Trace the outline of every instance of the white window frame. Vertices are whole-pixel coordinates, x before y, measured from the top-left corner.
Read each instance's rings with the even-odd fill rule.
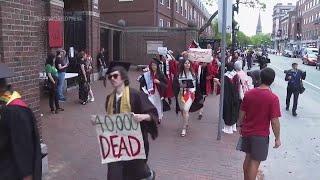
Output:
[[[171,27],[171,25],[169,21],[167,21],[167,27]]]
[[[177,14],[178,12],[179,14],[179,0],[176,0],[175,6]]]
[[[159,21],[159,27],[163,27],[164,26],[164,22],[163,19],[160,18]]]
[[[185,5],[184,9],[185,13],[185,17],[188,18],[188,3],[189,2],[185,1]]]
[[[168,0],[168,6],[167,6],[170,10],[171,6],[171,0]]]
[[[160,4],[164,5],[164,0],[160,0]]]
[[[179,7],[181,11],[181,15],[184,16],[184,11],[183,4],[184,6],[183,0],[180,0],[180,7]]]

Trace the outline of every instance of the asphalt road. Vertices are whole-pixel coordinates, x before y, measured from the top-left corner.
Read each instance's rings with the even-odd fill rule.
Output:
[[[270,146],[268,160],[262,163],[261,167],[264,173],[266,180],[281,180],[285,179],[296,180],[320,180],[320,95],[320,71],[315,69],[315,66],[303,65],[301,59],[270,55],[271,63],[269,67],[273,68],[276,72],[276,78],[274,83],[271,88],[279,97],[282,111],[281,124],[281,134],[282,146],[278,149],[273,149],[274,141],[274,137],[272,132],[270,136]],[[292,62],[297,62],[300,66],[298,68],[307,72],[307,77],[304,83],[306,90],[299,98],[297,113],[299,114],[296,118],[292,116],[291,112],[293,97],[292,97],[291,102],[290,111],[286,111],[285,108],[286,90],[287,84],[284,80],[285,75],[283,71],[291,68]]]

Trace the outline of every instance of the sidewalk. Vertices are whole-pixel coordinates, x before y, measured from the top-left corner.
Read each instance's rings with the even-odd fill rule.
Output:
[[[235,150],[235,147],[239,136],[238,133],[231,135],[224,134],[221,141],[216,140],[217,135],[218,117],[218,106],[219,98],[212,95],[206,99],[205,112],[201,121],[197,119],[199,113],[192,113],[190,116],[190,123],[186,137],[180,137],[180,127],[181,115],[177,116],[174,111],[174,102],[172,105],[172,110],[165,113],[164,119],[159,128],[159,137],[154,141],[150,140],[150,150],[149,165],[156,171],[157,175],[156,180],[238,180],[242,179],[242,162],[244,158],[244,154]],[[96,101],[83,106],[78,101],[78,90],[69,91],[66,95],[68,101],[59,105],[66,110],[58,114],[50,114],[48,99],[41,98],[41,111],[44,115],[42,122],[43,142],[48,145],[49,173],[43,177],[44,180],[106,180],[107,170],[107,165],[101,165],[97,139],[94,127],[91,125],[89,115],[94,114],[100,114],[105,112],[104,106],[106,95],[111,92],[111,86],[109,82],[104,89],[102,81],[96,81],[93,85],[93,90]],[[136,79],[141,72],[131,71],[130,74],[132,87],[138,87]]]

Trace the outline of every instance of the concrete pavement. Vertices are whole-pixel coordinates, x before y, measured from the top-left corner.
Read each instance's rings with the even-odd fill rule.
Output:
[[[299,96],[299,100],[297,112],[299,116],[293,117],[290,111],[285,111],[285,103],[287,82],[284,81],[285,74],[282,70],[291,68],[291,62],[299,62],[299,69],[307,71],[307,76],[306,81],[318,86],[320,85],[319,70],[316,70],[314,66],[301,65],[301,59],[289,58],[278,56],[270,55],[271,63],[269,67],[273,68],[276,72],[276,78],[274,83],[271,88],[278,96],[280,100],[282,115],[280,119],[281,125],[281,134],[282,146],[278,149],[273,149],[274,141],[274,137],[272,132],[270,136],[270,146],[268,160],[262,163],[261,167],[266,180],[280,180],[284,179],[297,180],[316,180],[320,179],[320,136],[319,132],[320,122],[320,113],[319,109],[320,105],[319,100],[320,94],[320,90],[306,83],[304,83],[306,90],[303,94]],[[292,96],[290,110],[292,109],[293,98]]]
[[[239,137],[238,133],[231,135],[223,134],[222,141],[217,141],[218,107],[219,98],[212,95],[206,101],[205,112],[201,121],[197,119],[198,113],[191,113],[189,129],[186,137],[180,137],[180,127],[181,115],[177,116],[174,112],[174,105],[172,105],[172,110],[165,113],[164,119],[159,128],[159,138],[154,141],[150,140],[151,144],[149,163],[151,167],[156,171],[157,175],[156,180],[238,180],[242,179],[242,162],[244,158],[244,154],[235,150],[236,143]],[[88,104],[84,106],[78,103],[78,90],[73,90],[65,94],[69,101],[60,104],[66,111],[59,114],[50,114],[47,98],[41,98],[41,112],[45,115],[42,119],[43,131],[43,141],[48,145],[49,173],[42,179],[47,180],[101,180],[106,179],[107,171],[107,165],[101,165],[97,139],[95,129],[90,123],[89,115],[94,114],[100,114],[106,111],[104,105],[106,95],[111,92],[110,83],[104,88],[101,81],[96,81],[93,85],[93,89],[96,101]],[[139,86],[135,80],[141,72],[130,71],[131,84],[134,88]]]

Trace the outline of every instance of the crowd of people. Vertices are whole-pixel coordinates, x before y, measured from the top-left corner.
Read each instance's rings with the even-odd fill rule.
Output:
[[[243,166],[245,180],[255,179],[261,161],[266,160],[268,152],[270,121],[276,138],[274,148],[281,146],[279,117],[281,116],[279,98],[269,89],[275,78],[275,72],[266,65],[271,61],[263,56],[256,57],[260,67],[257,77],[253,82],[254,88],[249,84],[249,77],[243,69],[246,65],[251,68],[252,58],[250,50],[237,49],[234,53],[230,49],[224,52],[219,48],[212,51],[212,61],[208,62],[191,61],[187,49],[174,58],[172,50],[151,59],[149,65],[138,79],[140,83],[140,91],[130,87],[128,72],[131,63],[119,62],[108,62],[108,70],[105,74],[104,82],[108,79],[114,89],[107,97],[105,104],[107,115],[132,112],[134,121],[140,122],[142,135],[147,159],[149,154],[148,133],[155,140],[158,136],[158,127],[165,119],[164,112],[171,110],[172,103],[175,99],[175,112],[182,114],[181,136],[186,137],[189,126],[190,113],[198,112],[198,119],[201,120],[203,115],[207,97],[212,94],[220,94],[221,82],[224,78],[224,102],[223,117],[225,126],[221,129],[224,133],[231,134],[236,131],[240,130],[241,137],[237,148],[247,154]],[[41,157],[39,137],[35,119],[30,109],[24,102],[20,100],[21,96],[8,85],[5,79],[14,76],[14,72],[9,72],[9,68],[1,65],[0,80],[0,107],[1,117],[6,125],[0,124],[1,132],[8,132],[8,127],[15,130],[11,134],[5,133],[1,134],[0,151],[8,153],[7,160],[3,161],[7,173],[0,172],[0,179],[41,179]],[[46,64],[46,70],[48,77],[48,86],[50,90],[49,103],[52,113],[63,111],[59,103],[67,100],[63,95],[65,70],[68,66],[64,50],[59,49],[56,53],[48,56]],[[137,159],[135,160],[114,162],[108,164],[108,180],[142,179],[155,180],[155,173],[148,165],[146,160]],[[84,105],[95,100],[93,94],[90,83],[93,70],[92,58],[83,50],[78,56],[79,100]],[[289,108],[291,94],[296,95],[293,110],[296,110],[297,101],[296,92],[298,81],[306,76],[293,65],[293,69],[288,72],[286,78],[289,82],[287,108]],[[98,66],[103,70],[107,66],[103,62],[103,50],[98,58]],[[222,53],[226,54],[226,66],[222,67]],[[194,40],[188,48],[200,48]],[[221,69],[225,67],[225,74],[221,75]],[[207,49],[212,49],[211,45],[207,45]],[[17,125],[19,121],[23,126]]]

